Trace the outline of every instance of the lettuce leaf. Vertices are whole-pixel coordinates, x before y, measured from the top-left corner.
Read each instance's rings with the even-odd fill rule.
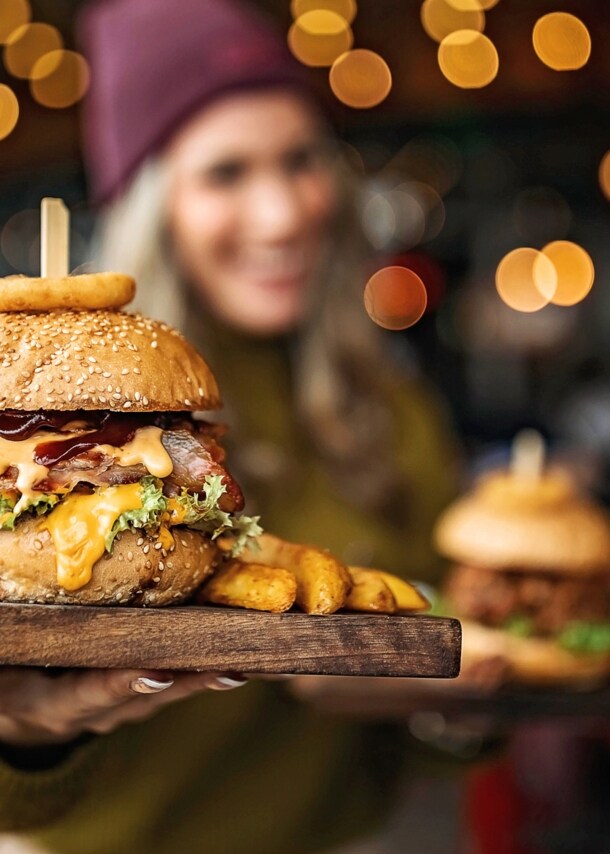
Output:
[[[41,493],[41,495],[31,500],[16,514],[13,512],[16,502],[3,496],[0,499],[0,529],[6,529],[13,530],[17,520],[23,513],[32,513],[37,516],[41,516],[49,512],[57,503],[60,499],[60,496],[52,493]]]
[[[145,477],[140,482],[142,507],[137,509],[126,511],[118,517],[105,539],[106,550],[110,553],[116,536],[127,528],[153,530],[160,526],[164,515],[167,511],[168,505],[168,500],[163,494],[159,481],[153,477]]]
[[[142,494],[142,508],[127,511],[119,516],[106,538],[106,550],[111,551],[114,540],[119,533],[129,528],[151,531],[170,521],[171,514],[170,509],[172,501],[179,505],[179,524],[204,532],[213,539],[227,532],[235,536],[232,553],[237,554],[244,548],[248,539],[260,535],[262,529],[258,523],[260,517],[234,516],[219,507],[219,499],[227,491],[220,475],[207,475],[203,485],[206,493],[191,495],[184,488],[179,496],[169,499],[163,495],[161,482],[154,477],[146,477],[141,480]]]
[[[569,651],[577,653],[610,653],[610,622],[595,622],[575,621],[564,628],[558,637],[558,641],[561,646]]]
[[[258,516],[250,517],[245,515],[233,516],[219,507],[219,500],[226,491],[226,487],[220,475],[208,475],[205,479],[205,493],[202,497],[198,494],[191,495],[184,488],[176,500],[184,512],[183,523],[187,526],[204,532],[214,539],[224,533],[228,533],[235,536],[232,551],[232,555],[237,555],[245,546],[249,538],[259,536],[262,532]]]

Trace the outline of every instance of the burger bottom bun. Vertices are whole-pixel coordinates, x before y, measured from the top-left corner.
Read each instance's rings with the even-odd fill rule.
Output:
[[[469,668],[476,666],[491,658],[506,660],[510,681],[537,687],[564,686],[584,689],[597,686],[607,681],[610,676],[610,654],[576,654],[562,648],[554,640],[543,638],[524,638],[513,635],[501,629],[487,627],[467,620],[462,620],[463,637],[462,672],[466,673]]]
[[[40,520],[30,519],[19,522],[14,531],[0,531],[0,601],[54,604],[153,606],[177,604],[186,600],[203,581],[213,572],[216,565],[217,548],[205,535],[187,528],[172,528],[175,545],[169,552],[157,547],[158,540],[139,533],[123,532],[115,539],[112,552],[107,553],[94,564],[92,578],[87,584],[75,591],[64,590],[57,582],[55,549],[49,532],[40,528]]]

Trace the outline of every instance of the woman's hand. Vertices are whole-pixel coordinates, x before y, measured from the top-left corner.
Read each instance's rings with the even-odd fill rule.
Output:
[[[57,676],[36,668],[7,667],[0,669],[0,741],[15,746],[28,747],[69,742],[83,733],[108,733],[125,723],[146,719],[168,704],[204,690],[227,690],[245,684],[246,678],[236,674],[227,674],[183,672],[174,674],[165,672],[132,670],[72,670]]]

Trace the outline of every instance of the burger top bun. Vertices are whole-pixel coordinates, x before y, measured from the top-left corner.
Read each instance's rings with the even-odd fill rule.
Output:
[[[218,408],[221,404],[219,390],[214,376],[202,358],[178,332],[164,324],[138,315],[111,310],[68,310],[62,311],[0,313],[0,409],[35,410],[115,410],[124,412],[206,410]]]
[[[517,569],[562,572],[573,574],[591,574],[610,569],[610,525],[606,512],[580,496],[565,475],[552,471],[533,477],[503,472],[495,472],[483,478],[474,490],[451,505],[439,519],[435,533],[436,545],[440,552],[454,561],[469,565],[498,570]]]

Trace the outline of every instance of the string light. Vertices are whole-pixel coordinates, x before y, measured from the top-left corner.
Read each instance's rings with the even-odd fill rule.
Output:
[[[554,265],[547,256],[532,248],[519,248],[510,252],[501,260],[496,272],[496,288],[501,299],[510,307],[520,312],[535,312],[547,305],[552,300],[557,288],[557,275]]]
[[[591,49],[591,39],[588,29],[580,19],[573,15],[562,12],[555,12],[543,16],[536,23],[533,30],[533,44],[536,54],[543,63],[555,70],[575,70],[584,66],[590,57]]]
[[[13,76],[24,79],[31,78],[36,61],[44,55],[61,48],[63,44],[62,36],[55,27],[42,23],[34,23],[24,25],[18,28],[8,37],[4,50],[4,63],[6,68]]]
[[[353,35],[351,29],[345,19],[333,11],[323,10],[313,10],[302,15],[293,23],[288,34],[288,44],[291,51],[296,58],[305,65],[313,67],[326,67],[332,65],[337,58],[350,49],[353,43]]]
[[[482,33],[485,27],[485,13],[479,9],[465,11],[457,9],[446,0],[424,0],[420,12],[421,23],[427,35],[434,40],[440,43],[448,35],[459,30],[474,30]]]
[[[481,88],[492,82],[497,75],[499,66],[497,50],[489,38],[481,33],[474,30],[459,30],[446,36],[438,47],[438,62],[443,75],[452,83],[461,88]]]
[[[16,96],[12,90],[5,84],[0,84],[0,140],[6,138],[13,130],[17,123],[19,115],[19,104]]]
[[[392,77],[389,67],[383,58],[373,51],[365,49],[355,49],[347,52],[340,56],[333,64],[330,70],[329,79],[331,88],[335,96],[343,103],[353,108],[364,109],[374,107],[383,101],[390,92],[392,84]]]
[[[557,286],[551,300],[554,304],[562,306],[572,306],[583,300],[591,290],[594,280],[595,272],[592,260],[586,251],[581,247],[573,242],[561,240],[549,243],[543,248],[541,257],[546,257],[554,266],[557,279]],[[537,272],[540,261],[540,257],[535,261],[534,272],[537,281]]]
[[[292,16],[295,20],[305,13],[315,10],[327,10],[340,15],[350,25],[357,15],[357,5],[355,0],[292,0],[291,5],[291,12]]]
[[[9,36],[18,28],[26,24],[31,20],[32,13],[28,0],[1,0],[0,5],[0,44],[5,43]]]
[[[424,314],[427,302],[426,288],[421,278],[411,269],[400,266],[388,266],[376,272],[369,280],[365,288],[364,297],[365,308],[371,319],[382,328],[395,331],[406,329],[416,323]]]

